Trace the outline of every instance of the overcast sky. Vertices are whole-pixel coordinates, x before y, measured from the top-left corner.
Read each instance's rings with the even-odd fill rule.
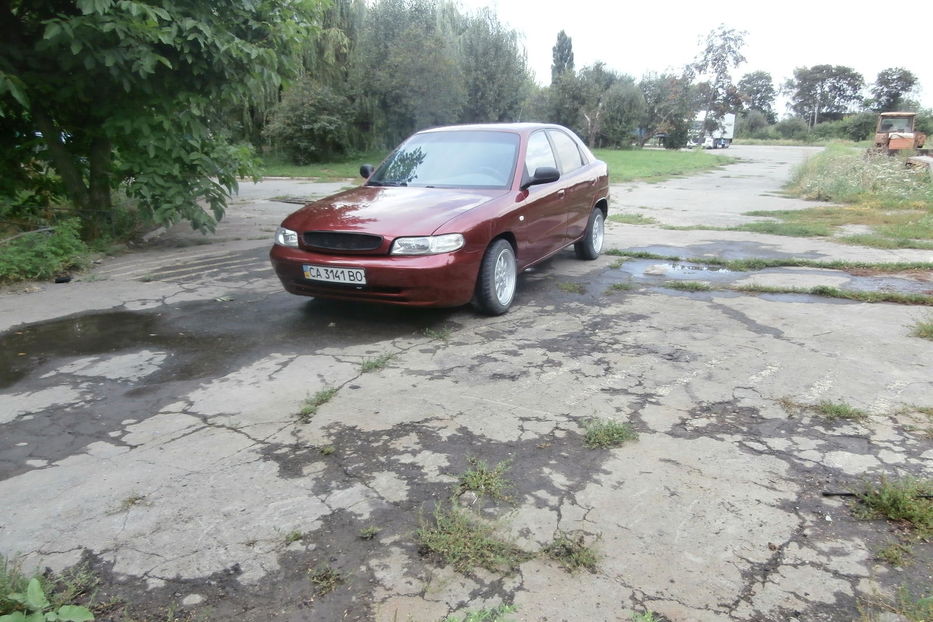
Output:
[[[915,97],[927,108],[933,108],[933,4],[929,0],[913,3],[853,3],[788,0],[783,2],[709,2],[677,0],[641,2],[586,0],[459,0],[464,9],[471,10],[486,6],[493,8],[501,20],[523,34],[529,62],[539,84],[549,84],[552,49],[561,28],[572,38],[576,69],[601,60],[611,68],[638,78],[647,72],[676,71],[694,59],[706,34],[721,23],[747,33],[744,51],[747,61],[732,75],[736,81],[746,72],[761,70],[770,72],[777,88],[792,74],[795,67],[827,64],[848,66],[861,73],[870,86],[881,69],[900,66],[913,72],[920,81]],[[787,113],[779,104],[778,115]]]

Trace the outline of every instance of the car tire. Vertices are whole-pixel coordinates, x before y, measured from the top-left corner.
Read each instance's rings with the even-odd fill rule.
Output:
[[[604,212],[598,207],[593,209],[588,222],[583,238],[574,244],[574,249],[578,258],[586,260],[594,260],[601,254],[604,238]]]
[[[500,238],[492,242],[486,251],[482,260],[477,281],[474,299],[474,305],[481,313],[494,316],[501,315],[507,312],[513,302],[517,285],[517,268],[514,250],[508,241]]]

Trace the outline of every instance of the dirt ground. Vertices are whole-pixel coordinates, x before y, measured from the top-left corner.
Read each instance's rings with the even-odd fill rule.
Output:
[[[856,517],[849,496],[824,496],[885,477],[933,476],[931,342],[911,335],[913,325],[930,313],[920,306],[863,303],[804,295],[676,290],[669,281],[930,292],[933,252],[849,247],[826,240],[609,223],[605,247],[693,258],[694,262],[604,257],[584,263],[566,251],[521,276],[514,309],[500,318],[481,317],[469,309],[413,310],[305,299],[283,292],[266,259],[274,226],[296,206],[273,198],[322,196],[341,185],[275,180],[244,186],[219,231],[209,239],[178,227],[125,255],[106,259],[71,283],[19,285],[0,294],[0,553],[24,566],[62,572],[84,565],[98,580],[98,620],[360,620],[432,622],[506,604],[516,609],[507,619],[531,621],[651,620],[689,621],[902,620],[880,602],[932,592],[933,546],[919,541],[895,564],[877,556],[906,535],[896,524]],[[751,221],[744,211],[811,207],[778,192],[791,171],[811,150],[785,147],[733,147],[740,161],[715,171],[662,183],[613,185],[610,213],[640,213],[664,224],[729,226]],[[418,531],[434,527],[439,516],[472,516],[513,546],[494,569],[456,565],[423,544]],[[931,262],[931,269],[896,275],[806,268],[732,272],[701,263],[704,257]],[[596,553],[595,567],[572,572],[545,552],[562,535]],[[588,448],[585,433],[592,420],[626,424],[638,437],[609,448]],[[461,477],[481,464],[500,468],[501,495],[465,493]],[[862,419],[831,419],[814,408],[822,402],[850,405],[868,414]],[[468,536],[458,532],[447,541],[465,551]]]

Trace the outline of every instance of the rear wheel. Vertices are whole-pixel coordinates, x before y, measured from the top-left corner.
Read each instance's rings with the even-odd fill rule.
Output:
[[[513,301],[517,283],[516,262],[514,251],[509,242],[503,239],[497,239],[487,248],[480,267],[474,299],[474,305],[480,312],[490,315],[500,315],[507,312]]]
[[[578,258],[588,260],[594,260],[601,254],[604,237],[604,216],[603,211],[599,208],[594,208],[587,225],[583,238],[574,244],[575,251]]]

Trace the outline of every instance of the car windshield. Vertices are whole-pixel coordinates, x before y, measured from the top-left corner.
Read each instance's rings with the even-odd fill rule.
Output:
[[[908,132],[912,131],[910,120],[912,119],[901,117],[896,117],[892,118],[882,118],[881,126],[880,130],[883,132]]]
[[[400,146],[369,178],[367,185],[506,189],[511,184],[519,145],[519,136],[510,132],[492,131],[456,130],[416,134]]]

